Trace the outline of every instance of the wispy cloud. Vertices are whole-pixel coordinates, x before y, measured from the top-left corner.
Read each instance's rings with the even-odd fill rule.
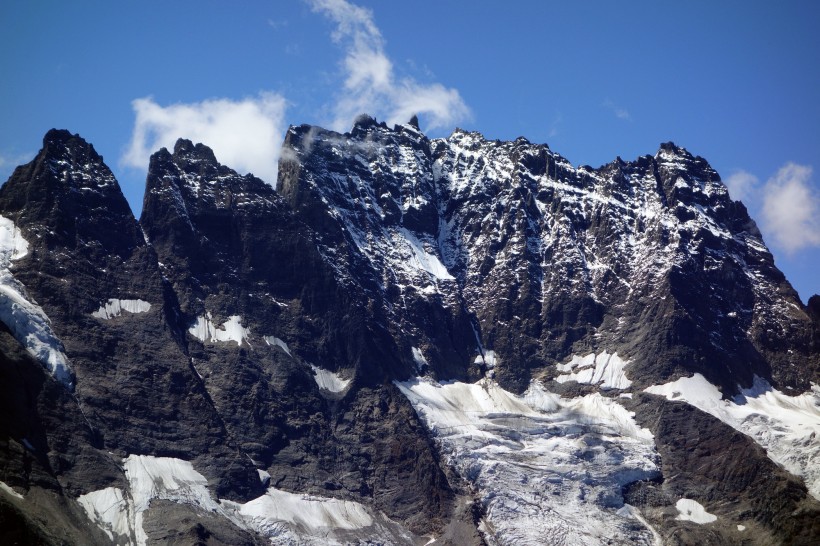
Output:
[[[35,156],[35,152],[22,153],[4,152],[0,152],[0,183],[4,182],[11,174],[16,167],[32,160]]]
[[[195,142],[201,142],[212,148],[219,161],[240,172],[251,172],[272,185],[276,184],[277,164],[284,128],[284,114],[288,103],[280,94],[265,92],[256,97],[236,101],[224,98],[205,100],[201,102],[161,106],[150,97],[136,99],[132,103],[136,118],[131,140],[120,161],[125,165],[143,170],[147,168],[150,154],[162,147],[171,149],[178,138],[187,138]]]
[[[628,121],[632,121],[632,118],[628,110],[619,106],[614,103],[611,99],[608,98],[603,101],[603,106],[612,112],[615,117],[621,120]]]
[[[737,201],[741,201],[748,206],[756,199],[756,195],[759,190],[759,179],[754,175],[744,170],[740,170],[732,173],[725,181],[727,187],[731,198]]]
[[[560,132],[560,127],[563,121],[563,117],[562,113],[558,112],[550,125],[548,133],[548,138],[553,138],[557,136]]]
[[[372,11],[343,0],[307,0],[313,10],[331,19],[337,25],[331,38],[344,49],[345,55],[342,65],[345,77],[343,88],[333,108],[332,128],[339,130],[348,129],[355,118],[364,112],[386,119],[389,123],[404,123],[417,113],[429,129],[448,127],[469,117],[470,111],[457,90],[445,87],[439,83],[421,84],[411,78],[397,78],[394,73],[393,63],[385,52],[385,42],[374,21]]]
[[[791,255],[804,248],[820,246],[820,198],[810,185],[813,168],[788,162],[764,185],[762,197],[763,232],[772,239],[771,243]]]

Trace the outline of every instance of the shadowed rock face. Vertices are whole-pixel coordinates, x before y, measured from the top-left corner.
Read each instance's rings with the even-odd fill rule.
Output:
[[[478,134],[457,130],[447,139],[429,140],[414,123],[390,128],[364,116],[344,135],[311,126],[292,127],[286,135],[276,188],[219,164],[209,147],[184,140],[151,156],[141,220],[135,220],[111,172],[90,144],[66,131],[50,130],[36,159],[17,169],[0,191],[0,215],[13,222],[28,243],[27,254],[11,262],[8,272],[47,316],[76,377],[74,393],[55,381],[4,325],[0,325],[3,389],[0,418],[0,479],[25,499],[0,491],[0,520],[8,538],[26,537],[48,543],[105,543],[117,538],[116,525],[93,524],[79,498],[118,488],[132,543],[143,539],[189,543],[267,543],[274,532],[306,540],[313,531],[290,522],[262,528],[232,507],[259,502],[267,488],[345,501],[348,513],[369,509],[370,525],[335,538],[425,543],[430,533],[452,543],[479,543],[493,531],[472,477],[439,455],[438,432],[430,429],[395,383],[423,374],[431,381],[474,381],[487,376],[512,393],[523,393],[534,379],[567,398],[593,393],[615,398],[622,389],[567,381],[561,366],[575,354],[619,353],[636,396],[622,402],[654,436],[661,477],[628,485],[622,493],[668,543],[803,543],[818,539],[819,507],[798,478],[779,468],[753,440],[691,406],[640,393],[643,388],[699,373],[730,397],[760,378],[789,395],[820,381],[820,325],[815,297],[805,307],[775,265],[744,205],[731,201],[718,175],[706,161],[669,142],[654,155],[599,167],[575,167],[543,144],[490,141]],[[176,489],[159,477],[151,502],[140,509],[140,481],[124,462],[135,455],[190,462],[194,479]],[[676,500],[685,497],[723,506],[712,527],[674,520]],[[740,534],[733,522],[755,523],[754,533]],[[190,486],[187,501],[173,496]],[[207,510],[211,498],[228,501]]]

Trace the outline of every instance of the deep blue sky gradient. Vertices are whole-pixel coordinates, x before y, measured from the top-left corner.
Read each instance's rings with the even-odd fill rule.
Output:
[[[671,140],[708,159],[724,178],[741,169],[764,182],[789,161],[817,169],[810,182],[817,193],[820,186],[820,3],[807,1],[778,3],[752,1],[642,2],[587,1],[449,2],[423,0],[411,2],[358,2],[371,9],[398,74],[457,89],[473,114],[458,124],[498,140],[525,136],[533,142],[544,142],[575,164],[601,165],[619,156],[625,159],[655,153],[660,142]],[[121,2],[3,0],[0,6],[0,179],[5,180],[15,165],[29,161],[40,147],[43,134],[52,127],[66,128],[91,141],[115,172],[134,211],[140,213],[145,171],[124,167],[119,160],[130,139],[135,118],[130,101],[151,95],[160,106],[223,97],[237,100],[271,90],[288,98],[287,123],[326,123],[342,81],[340,47],[330,39],[334,24],[302,2],[194,0]],[[804,299],[820,291],[820,247],[807,247],[790,255],[767,240],[778,263]],[[759,221],[760,203],[750,199],[749,209]],[[443,137],[450,129],[431,133]]]

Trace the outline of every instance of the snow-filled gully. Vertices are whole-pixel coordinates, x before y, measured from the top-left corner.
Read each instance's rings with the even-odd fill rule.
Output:
[[[440,383],[424,378],[395,383],[407,397],[438,443],[447,463],[474,487],[487,513],[481,528],[490,544],[544,544],[585,545],[602,543],[623,544],[655,544],[657,535],[635,515],[636,510],[624,504],[620,489],[627,483],[656,476],[659,472],[652,434],[635,423],[632,414],[613,400],[596,393],[572,399],[561,399],[535,381],[521,397],[506,391],[489,379],[470,384],[457,382]]]

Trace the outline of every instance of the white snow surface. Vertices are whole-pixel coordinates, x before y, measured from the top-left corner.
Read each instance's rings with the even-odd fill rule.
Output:
[[[433,254],[425,250],[424,246],[415,235],[405,228],[398,231],[401,236],[398,241],[404,244],[410,251],[410,265],[418,269],[423,270],[435,277],[442,280],[453,280],[454,278],[440,260]]]
[[[707,512],[703,505],[694,500],[682,498],[676,502],[676,508],[680,514],[674,519],[689,521],[700,524],[704,524],[711,523],[717,520],[717,516]]]
[[[420,349],[416,347],[412,347],[411,350],[414,361],[416,365],[417,370],[421,372],[424,368],[428,366],[429,364],[425,357]]]
[[[211,313],[209,312],[204,316],[198,317],[196,322],[188,330],[190,334],[204,342],[226,342],[235,341],[239,347],[250,337],[250,330],[242,326],[242,318],[237,315],[232,315],[220,326],[214,325]]]
[[[109,487],[104,489],[88,493],[77,498],[77,500],[86,512],[88,518],[104,531],[112,542],[120,542],[119,537],[124,537],[127,544],[133,544],[131,531],[134,525],[134,512],[132,503],[122,490],[116,487]]]
[[[0,480],[0,490],[5,492],[15,498],[22,500],[24,499],[24,496],[16,491],[5,483]]]
[[[105,304],[101,305],[99,309],[91,314],[93,316],[100,319],[107,320],[121,315],[123,311],[134,314],[149,312],[152,304],[140,299],[124,299],[126,300],[109,298]]]
[[[612,544],[654,544],[656,535],[630,510],[623,510],[622,486],[636,480],[650,478],[659,474],[652,434],[635,423],[632,414],[613,400],[596,393],[572,399],[562,399],[535,381],[522,396],[514,395],[487,378],[473,384],[457,382],[438,383],[428,379],[419,378],[395,384],[407,397],[438,443],[447,463],[473,485],[486,509],[487,516],[482,526],[491,544],[554,544],[587,546],[613,540]]]
[[[13,221],[0,215],[0,262],[4,267],[8,267],[9,262],[24,257],[28,252],[28,243],[22,235],[21,231],[16,226]]]
[[[339,393],[345,390],[351,382],[351,379],[344,379],[339,374],[311,365],[311,367],[314,373],[314,379],[320,389],[324,389],[333,393]]]
[[[147,543],[148,538],[142,527],[143,514],[149,507],[152,499],[162,499],[197,506],[208,512],[220,512],[220,506],[211,496],[207,488],[207,479],[194,469],[191,463],[180,459],[139,455],[131,455],[122,463],[129,482],[131,498],[133,503],[133,514],[134,528],[137,544],[143,546]]]
[[[17,341],[21,343],[31,355],[41,363],[56,380],[73,390],[73,381],[70,366],[63,349],[63,344],[52,331],[49,318],[38,304],[29,298],[23,285],[13,275],[10,269],[12,262],[26,255],[28,251],[28,244],[21,232],[10,219],[0,216],[0,321],[6,324]]]
[[[813,385],[810,391],[797,396],[788,396],[774,389],[763,379],[756,376],[752,387],[744,390],[732,400],[723,400],[721,391],[699,373],[663,385],[651,386],[644,390],[649,393],[664,396],[668,399],[684,401],[717,418],[753,439],[766,450],[768,456],[791,473],[803,478],[811,495],[820,500],[820,387]]]
[[[288,346],[286,342],[285,342],[279,338],[272,336],[263,336],[264,341],[270,346],[276,346],[282,349],[288,356],[292,356]]]
[[[617,353],[610,354],[605,351],[598,354],[591,353],[583,357],[573,356],[568,363],[557,366],[559,371],[571,373],[558,375],[556,382],[562,383],[573,381],[580,383],[599,385],[604,388],[626,389],[630,387],[632,383],[626,376],[624,369],[629,362],[621,359]]]
[[[357,502],[293,493],[270,488],[262,496],[243,504],[214,498],[207,488],[207,479],[193,468],[191,463],[180,459],[139,455],[131,455],[122,462],[129,483],[127,493],[113,486],[83,495],[77,499],[91,521],[100,527],[115,542],[145,546],[149,539],[142,527],[144,512],[149,509],[152,500],[161,499],[196,507],[206,512],[226,518],[241,528],[256,532],[270,540],[272,544],[322,545],[360,543],[370,540],[385,544],[418,542],[418,538],[396,523]],[[260,477],[268,475],[266,471],[260,471]]]

